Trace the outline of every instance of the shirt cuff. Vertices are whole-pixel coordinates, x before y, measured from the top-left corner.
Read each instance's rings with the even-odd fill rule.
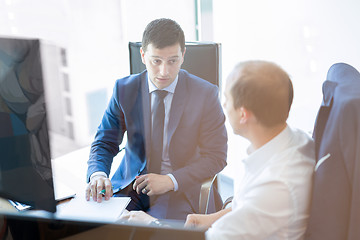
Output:
[[[167,177],[168,175],[171,179],[174,185],[174,191],[177,191],[178,189],[178,184],[175,178],[172,174],[167,174]]]
[[[91,183],[92,178],[98,176],[102,176],[106,178],[107,178],[107,174],[106,173],[101,171],[97,171],[97,172],[92,173],[90,177],[90,181]]]

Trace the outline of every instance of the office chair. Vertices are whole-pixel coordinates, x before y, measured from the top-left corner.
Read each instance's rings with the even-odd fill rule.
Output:
[[[351,240],[360,239],[360,121],[360,74],[356,69],[349,65],[344,63],[337,63],[330,67],[327,75],[327,79],[323,84],[323,100],[318,113],[314,129],[314,135],[317,165],[316,163],[309,223],[305,238],[309,240],[320,240],[324,239],[329,240]]]
[[[214,199],[214,194],[218,194],[218,189],[217,174],[212,178],[210,178],[204,181],[202,185],[200,190],[199,203],[199,211],[198,213],[202,214],[206,214],[214,212],[220,210],[221,206],[219,206],[219,202],[214,202],[213,204],[215,205],[215,209],[211,210],[209,208],[210,202],[215,200]],[[221,202],[220,205],[222,204]]]
[[[186,52],[182,69],[186,70],[190,73],[202,78],[219,87],[219,93],[221,93],[221,44],[210,42],[185,42]],[[221,198],[217,190],[217,175],[205,181],[202,185],[199,200],[199,213],[205,214],[217,211],[221,209],[222,203],[219,203]],[[133,74],[139,73],[145,70],[145,66],[142,62],[140,52],[141,42],[129,42],[130,73]]]

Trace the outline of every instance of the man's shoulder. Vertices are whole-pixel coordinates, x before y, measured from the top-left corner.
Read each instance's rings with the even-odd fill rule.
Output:
[[[187,71],[183,69],[182,68],[179,72],[179,78],[181,78],[186,79],[190,87],[193,88],[208,89],[212,89],[217,88],[217,86],[202,78],[190,73]]]
[[[315,160],[315,147],[314,142],[310,135],[303,131],[299,129],[294,128],[287,126],[273,141],[270,146],[271,146],[272,157],[269,166],[274,167],[280,175],[282,171],[280,169],[284,170],[294,165],[305,162],[313,163]]]
[[[135,74],[132,74],[122,78],[116,80],[116,86],[119,87],[131,85],[138,85],[140,84],[142,80],[146,78],[146,71],[143,71],[143,72]]]
[[[315,162],[315,145],[314,141],[310,135],[302,130],[295,128],[289,128],[291,132],[292,136],[287,150],[288,154],[293,154],[291,155],[297,156],[301,159],[306,160],[311,162]]]
[[[297,128],[289,127],[290,131],[291,131],[292,137],[294,140],[294,145],[304,145],[308,144],[310,145],[314,145],[314,141],[310,135],[310,133],[306,133],[306,132],[302,130]]]

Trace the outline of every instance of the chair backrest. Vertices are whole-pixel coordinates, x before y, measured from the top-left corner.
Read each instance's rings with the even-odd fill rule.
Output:
[[[316,165],[309,223],[305,239],[315,240],[316,239],[340,239],[344,240],[349,239],[360,239],[360,124],[360,73],[350,65],[342,63],[336,63],[328,71],[327,79],[323,85],[323,101],[318,113],[314,130],[314,136],[316,148]]]
[[[221,44],[217,43],[209,42],[186,42],[186,52],[184,62],[182,68],[193,74],[206,80],[218,86],[221,86]],[[129,42],[130,69],[130,74],[133,74],[141,72],[145,69],[145,65],[142,63],[140,53],[141,42]]]
[[[218,211],[222,209],[223,204],[218,189],[218,182],[217,178],[217,174],[213,177],[208,179],[204,182],[203,182],[200,190],[199,203],[199,211],[198,213],[202,214],[206,214],[213,213]]]

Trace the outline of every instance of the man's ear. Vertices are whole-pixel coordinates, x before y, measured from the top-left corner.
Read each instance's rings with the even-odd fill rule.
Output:
[[[182,60],[181,65],[184,61],[184,57],[186,52],[186,47],[185,47],[183,52],[182,55]]]
[[[140,50],[140,53],[143,64],[145,64],[145,56],[144,58],[145,52],[141,46]]]
[[[239,111],[240,119],[240,123],[243,124],[249,121],[249,117],[250,118],[252,113],[244,107],[241,107],[237,110]]]

